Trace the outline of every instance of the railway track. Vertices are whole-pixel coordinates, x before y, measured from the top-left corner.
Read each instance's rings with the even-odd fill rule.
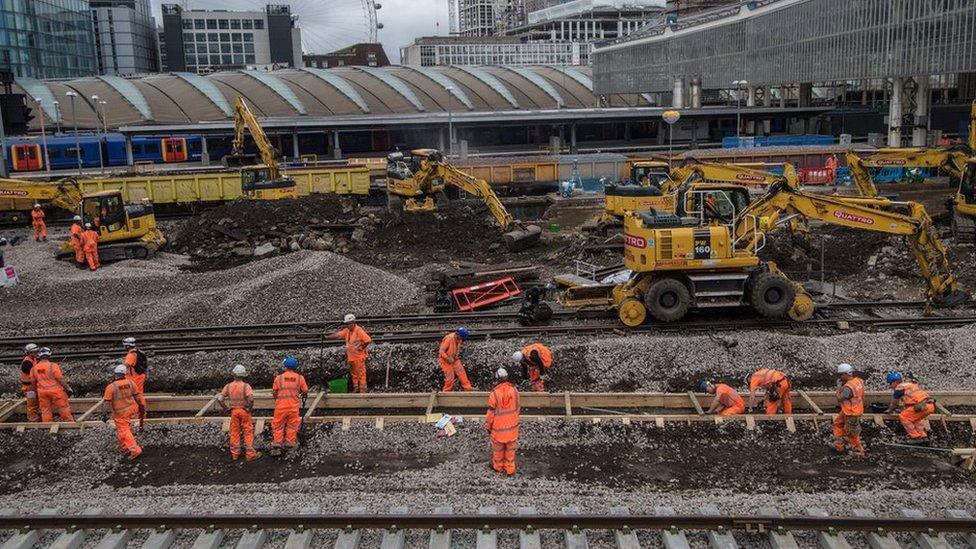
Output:
[[[67,515],[50,508],[42,514],[0,516],[0,529],[9,531],[2,546],[13,548],[33,547],[45,535],[56,535],[53,547],[75,547],[93,544],[105,549],[121,548],[138,539],[146,549],[167,549],[183,533],[193,537],[193,547],[214,548],[236,542],[238,548],[258,549],[272,545],[272,533],[288,535],[284,547],[292,549],[327,546],[339,549],[353,549],[368,545],[361,542],[367,533],[378,535],[380,548],[404,548],[408,534],[430,539],[425,545],[433,549],[449,549],[453,537],[466,538],[472,530],[477,548],[515,547],[526,549],[542,547],[542,532],[552,532],[563,539],[558,545],[570,548],[588,548],[589,539],[609,533],[618,549],[640,549],[644,531],[658,538],[652,542],[670,548],[691,547],[689,537],[706,537],[713,548],[736,549],[740,545],[733,532],[749,546],[767,541],[774,548],[798,547],[793,533],[815,532],[820,546],[829,549],[851,547],[843,535],[854,532],[865,533],[871,546],[881,549],[898,549],[902,546],[892,533],[909,533],[920,547],[950,547],[945,534],[957,534],[971,547],[976,547],[976,520],[965,510],[948,511],[946,516],[927,516],[919,510],[901,509],[901,515],[877,517],[867,510],[854,510],[854,516],[829,516],[819,509],[808,509],[806,515],[783,516],[774,509],[763,509],[760,515],[724,515],[718,514],[678,515],[668,507],[657,507],[655,514],[631,514],[626,508],[614,507],[609,514],[584,514],[572,506],[563,509],[561,514],[538,514],[534,507],[521,508],[518,513],[499,513],[496,507],[484,507],[476,514],[455,514],[450,507],[438,507],[432,512],[410,513],[406,507],[393,507],[388,514],[366,514],[362,508],[352,508],[348,514],[320,514],[316,507],[302,513],[232,514],[200,514],[178,507],[167,513],[132,512],[122,515],[103,514],[94,509],[85,514]]]

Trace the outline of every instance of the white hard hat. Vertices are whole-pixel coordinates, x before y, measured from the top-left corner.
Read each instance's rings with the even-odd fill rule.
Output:
[[[136,339],[133,337],[128,337],[124,339],[123,339],[122,343],[123,345],[128,347],[137,345],[136,344]]]
[[[232,373],[236,376],[243,377],[247,375],[246,369],[242,364],[238,364],[233,367]]]
[[[76,215],[73,217],[73,221],[78,221],[78,222],[82,221],[82,220],[81,216]]]
[[[346,314],[344,317],[344,322],[347,323],[351,323],[356,321],[356,319],[355,315],[351,314]]]
[[[34,209],[39,208],[42,206],[38,203],[35,203],[33,206]]]
[[[38,351],[39,347],[35,344],[34,343],[30,343],[25,346],[24,349],[25,352],[30,353]]]
[[[504,368],[499,368],[496,372],[496,378],[499,379],[507,379],[508,377],[508,373],[506,369]]]
[[[116,376],[122,376],[126,375],[127,371],[127,367],[123,364],[122,364],[115,366],[113,371]]]
[[[511,358],[513,363],[520,363],[523,359],[524,355],[521,351],[517,351],[512,354]]]
[[[41,347],[38,352],[39,356],[46,357],[50,357],[52,353],[51,349],[46,347]]]
[[[854,369],[850,364],[846,363],[842,363],[837,366],[837,374],[849,374],[853,373]]]
[[[92,228],[92,224],[90,223],[85,223],[85,228],[90,229]]]

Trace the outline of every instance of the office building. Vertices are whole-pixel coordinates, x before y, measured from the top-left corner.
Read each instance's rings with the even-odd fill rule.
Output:
[[[16,77],[29,77],[45,79],[81,77],[97,74],[97,68],[89,0],[7,0],[0,3],[0,67],[7,69]]]
[[[302,67],[301,35],[288,5],[267,5],[264,11],[187,10],[176,4],[163,4],[163,41],[160,46],[165,52],[167,70],[174,72],[192,72],[200,74],[208,74],[216,71],[247,68]]]
[[[155,22],[151,14],[150,0],[90,0],[95,45],[99,74],[125,76],[158,72],[160,68],[156,38]]]
[[[304,66],[316,68],[330,68],[348,66],[384,67],[391,64],[382,44],[374,43],[360,43],[332,52],[324,54],[307,54],[303,55]]]
[[[564,42],[542,41],[528,42],[514,36],[483,36],[467,37],[449,36],[421,37],[412,44],[401,48],[401,64],[415,66],[490,65],[512,65],[516,66],[537,65],[588,65],[590,44],[577,42]]]

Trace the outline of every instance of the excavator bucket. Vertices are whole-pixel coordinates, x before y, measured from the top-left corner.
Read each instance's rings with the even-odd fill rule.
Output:
[[[970,302],[972,298],[970,294],[961,290],[953,290],[943,295],[937,305],[944,308],[950,308]]]
[[[233,154],[224,156],[222,160],[223,165],[228,168],[235,167],[241,167],[254,165],[259,163],[258,155],[245,153],[246,154]]]
[[[505,233],[504,240],[506,248],[511,252],[516,252],[528,249],[534,246],[540,241],[542,233],[541,227],[534,225],[528,225],[517,230]]]

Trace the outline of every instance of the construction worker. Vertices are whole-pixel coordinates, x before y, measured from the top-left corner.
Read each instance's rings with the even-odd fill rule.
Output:
[[[371,338],[356,322],[356,317],[352,314],[348,314],[343,318],[346,326],[331,336],[332,338],[345,340],[347,360],[350,367],[350,373],[354,392],[361,393],[367,393],[366,359],[368,355],[368,347],[372,342]]]
[[[41,208],[40,204],[34,204],[31,214],[31,219],[35,241],[39,242],[47,240],[48,232],[47,234],[46,224],[44,220],[45,214]]]
[[[73,394],[73,390],[65,381],[59,364],[50,361],[52,351],[47,347],[39,349],[38,354],[39,359],[30,372],[32,390],[36,393],[42,422],[52,422],[55,410],[61,421],[74,421],[68,401],[68,393]]]
[[[489,394],[485,428],[490,433],[492,453],[492,467],[495,471],[513,475],[516,471],[515,461],[520,419],[520,398],[518,390],[508,379],[508,373],[503,367],[496,371],[496,384]]]
[[[37,395],[32,383],[31,372],[34,366],[39,360],[39,353],[40,349],[34,342],[26,345],[24,349],[25,355],[21,362],[20,375],[21,391],[26,401],[26,411],[28,422],[35,422],[40,421],[39,405]]]
[[[104,407],[111,412],[116,429],[120,452],[127,453],[130,460],[138,458],[142,453],[142,449],[138,444],[132,432],[132,419],[144,417],[145,411],[142,396],[135,384],[131,379],[126,378],[128,368],[124,363],[114,367],[114,381],[107,386],[104,393]]]
[[[715,396],[707,412],[709,414],[717,414],[721,416],[725,416],[740,415],[745,413],[745,402],[735,389],[726,384],[718,383],[718,384],[705,380],[700,383],[700,387],[701,391]]]
[[[124,362],[127,368],[127,372],[126,377],[134,382],[140,394],[143,395],[143,403],[145,404],[144,396],[146,376],[148,368],[148,362],[146,354],[139,349],[135,338],[131,337],[127,337],[121,342],[126,351]]]
[[[272,421],[273,437],[271,456],[280,456],[283,450],[294,448],[297,444],[297,436],[302,420],[300,413],[301,404],[309,390],[305,378],[295,371],[298,367],[298,360],[293,357],[286,357],[281,364],[286,370],[275,378],[272,389],[272,394],[275,401],[275,407]]]
[[[91,223],[86,223],[85,226],[86,229],[82,235],[82,241],[83,251],[89,267],[90,271],[96,271],[100,266],[99,254],[98,249],[99,233],[93,229]]]
[[[790,391],[791,386],[786,374],[780,371],[772,369],[761,369],[746,377],[746,381],[750,392],[747,408],[751,410],[756,406],[757,394],[760,388],[766,392],[764,397],[766,414],[773,415],[781,411],[789,416],[793,411]]]
[[[74,250],[76,263],[80,266],[84,266],[85,262],[85,255],[83,249],[83,241],[82,237],[84,230],[81,217],[77,215],[73,217],[73,222],[70,228],[70,243],[73,250]]]
[[[854,375],[854,369],[850,364],[844,363],[837,366],[838,379],[836,397],[840,407],[840,411],[833,421],[834,450],[838,453],[845,453],[847,444],[855,456],[862,457],[866,454],[860,437],[861,427],[860,421],[863,414],[864,381]]]
[[[252,414],[254,399],[253,387],[245,381],[247,374],[246,368],[238,363],[232,370],[235,380],[224,386],[218,398],[218,404],[225,410],[230,410],[230,450],[231,458],[236,461],[241,457],[243,439],[244,454],[247,461],[253,461],[262,455],[254,450],[254,428]]]
[[[445,378],[442,390],[447,393],[453,391],[455,379],[459,380],[462,391],[471,391],[472,387],[464,367],[463,361],[464,353],[461,346],[471,337],[468,328],[460,327],[454,332],[449,333],[441,341],[438,354],[439,363]]]
[[[520,351],[515,352],[512,356],[513,363],[521,366],[525,378],[529,380],[530,388],[531,392],[545,392],[545,387],[543,376],[552,365],[552,355],[551,350],[541,343],[536,342],[526,346]]]
[[[928,435],[925,429],[925,419],[934,412],[936,408],[934,399],[916,383],[904,380],[902,374],[898,372],[889,372],[886,376],[886,381],[893,390],[893,398],[885,413],[893,413],[899,406],[903,408],[899,414],[899,419],[909,438],[909,444],[928,445]]]

